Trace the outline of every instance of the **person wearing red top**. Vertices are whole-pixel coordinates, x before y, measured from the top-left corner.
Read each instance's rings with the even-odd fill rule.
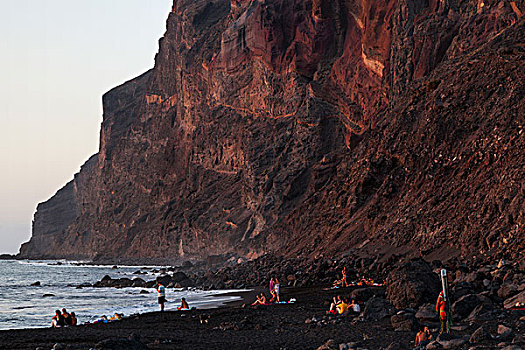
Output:
[[[436,304],[436,312],[438,312],[441,324],[441,326],[440,335],[446,328],[446,332],[449,333],[449,329],[447,321],[446,300],[445,302],[443,291],[441,291],[438,297]]]

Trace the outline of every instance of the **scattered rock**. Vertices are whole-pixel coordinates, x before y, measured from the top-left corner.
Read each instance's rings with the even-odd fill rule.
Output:
[[[503,299],[508,299],[510,298],[518,293],[518,286],[512,283],[504,283],[499,289],[497,293],[498,296]]]
[[[150,349],[138,340],[132,339],[127,339],[123,338],[121,339],[108,339],[100,342],[95,345],[96,350],[145,350]]]
[[[438,320],[438,316],[436,311],[435,310],[435,305],[429,304],[425,304],[420,307],[417,312],[415,316],[420,322],[436,321]]]
[[[146,283],[143,279],[139,278],[134,278],[132,281],[132,287],[137,287],[144,288],[146,284]]]
[[[405,350],[408,348],[402,344],[398,342],[392,342],[387,346],[385,350]]]
[[[509,308],[513,307],[518,303],[525,303],[525,290],[512,297],[505,300],[504,302],[504,306],[505,308]]]
[[[438,341],[434,340],[435,341],[431,341],[426,347],[426,349],[431,350],[437,349],[441,349],[442,347],[440,343]]]
[[[351,350],[359,348],[361,345],[361,343],[359,342],[348,342],[350,343],[345,343],[339,344],[339,350]]]
[[[454,349],[459,348],[466,344],[468,341],[468,340],[461,338],[456,338],[458,339],[444,340],[439,341],[439,342],[443,348],[444,349]],[[428,345],[427,348],[428,350]]]
[[[459,319],[463,319],[470,315],[472,311],[482,303],[490,304],[492,302],[487,297],[480,295],[470,294],[462,297],[455,302],[452,306],[452,314]]]
[[[330,339],[328,341],[316,349],[319,350],[338,350],[339,348],[335,341],[336,340]]]
[[[498,327],[497,331],[499,338],[504,339],[505,339],[512,336],[513,332],[513,329],[504,325],[499,324]]]
[[[490,333],[486,330],[484,326],[480,326],[471,336],[469,340],[471,344],[472,343],[481,343],[492,339]]]
[[[418,329],[419,323],[415,318],[414,314],[405,312],[400,314],[392,315],[390,320],[393,328],[397,331],[415,331]]]

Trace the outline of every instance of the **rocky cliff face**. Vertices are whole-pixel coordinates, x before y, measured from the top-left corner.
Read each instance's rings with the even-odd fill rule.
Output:
[[[503,2],[491,1],[260,0],[213,1],[175,0],[153,70],[105,94],[99,153],[91,159],[70,184],[37,208],[32,239],[21,247],[21,257],[64,257],[106,259],[189,259],[226,254],[253,257],[269,252],[291,256],[343,255],[353,250],[387,258],[395,254],[419,254],[429,257],[463,255],[489,250],[515,255],[524,237],[524,83],[524,1]]]

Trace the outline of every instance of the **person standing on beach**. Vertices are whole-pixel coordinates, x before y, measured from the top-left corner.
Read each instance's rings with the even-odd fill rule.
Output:
[[[279,281],[276,276],[275,280],[274,289],[274,291],[276,299],[276,302],[280,302],[280,285]]]
[[[158,291],[158,302],[160,305],[161,311],[164,311],[164,305],[166,301],[165,296],[165,288],[160,281],[158,284],[157,293]]]

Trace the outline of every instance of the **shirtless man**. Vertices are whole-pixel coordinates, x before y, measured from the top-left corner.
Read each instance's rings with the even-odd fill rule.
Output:
[[[425,326],[419,329],[421,330],[417,333],[414,346],[417,348],[418,347],[423,347],[427,345],[430,341],[432,338],[432,334],[431,336],[429,329]]]

